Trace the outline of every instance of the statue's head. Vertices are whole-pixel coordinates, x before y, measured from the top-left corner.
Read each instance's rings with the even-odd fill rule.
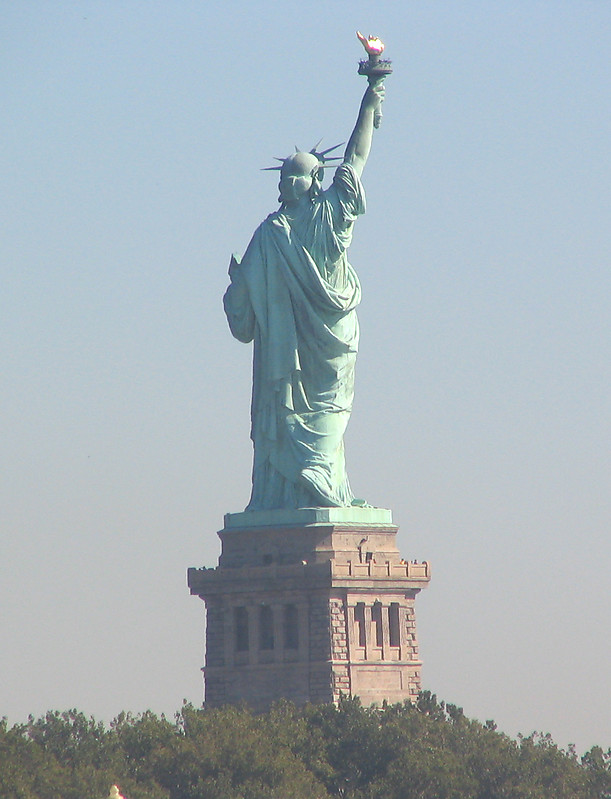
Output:
[[[310,193],[313,188],[318,188],[322,180],[322,164],[315,154],[307,152],[297,152],[283,161],[280,171],[279,189],[280,193],[280,201],[289,203],[298,201],[303,195]]]
[[[327,161],[342,160],[334,157],[326,158],[327,154],[341,145],[337,145],[319,153],[316,146],[308,152],[299,151],[296,147],[296,152],[289,157],[275,159],[281,162],[281,166],[269,167],[268,170],[280,171],[279,192],[280,190],[279,202],[290,204],[297,202],[306,194],[312,199],[320,192],[325,167],[328,166]]]

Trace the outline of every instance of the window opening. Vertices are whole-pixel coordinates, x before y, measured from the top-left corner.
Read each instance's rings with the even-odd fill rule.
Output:
[[[354,612],[357,631],[358,645],[360,647],[365,647],[366,638],[365,629],[365,607],[364,603],[357,603]]]
[[[239,652],[249,650],[249,634],[248,613],[246,607],[236,607],[234,611],[235,648]]]
[[[382,648],[383,644],[383,635],[382,612],[382,604],[376,601],[372,607],[372,621],[374,629],[376,647]]]
[[[389,607],[389,620],[390,646],[395,647],[400,647],[400,636],[399,613],[399,603],[392,602]]]
[[[297,606],[293,604],[287,604],[284,609],[284,648],[294,650],[298,649],[299,643],[298,612]]]
[[[260,606],[259,625],[259,645],[261,650],[270,650],[274,649],[274,639],[273,616],[273,612],[271,607],[266,605]]]

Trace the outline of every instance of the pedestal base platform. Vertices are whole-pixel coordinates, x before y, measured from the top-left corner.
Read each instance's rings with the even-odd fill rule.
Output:
[[[205,685],[205,703],[212,706],[244,701],[256,710],[266,710],[274,700],[284,697],[297,703],[338,701],[341,694],[359,696],[364,703],[398,702],[416,697],[420,689],[420,670],[414,606],[415,596],[430,582],[430,564],[404,561],[396,548],[396,530],[388,510],[371,508],[319,509],[226,515],[224,529],[219,532],[223,547],[217,568],[188,569],[188,583],[191,593],[203,599],[207,606]]]

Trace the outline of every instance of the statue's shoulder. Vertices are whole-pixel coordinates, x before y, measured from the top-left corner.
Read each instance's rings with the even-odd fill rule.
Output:
[[[258,239],[261,235],[265,235],[266,232],[271,228],[274,223],[275,219],[279,214],[276,212],[272,212],[259,224],[253,233],[252,240]]]
[[[342,196],[347,193],[356,195],[363,191],[361,180],[351,164],[345,163],[341,163],[336,169],[333,176],[331,184],[319,195],[320,199],[334,200],[337,195]]]
[[[344,162],[338,166],[334,174],[333,183],[336,184],[342,184],[347,185],[351,188],[354,189],[362,188],[361,180],[353,166],[346,162]]]
[[[253,233],[247,252],[250,253],[255,253],[265,248],[271,237],[277,235],[282,228],[286,225],[286,221],[283,215],[278,211],[270,213],[258,226]]]
[[[351,164],[344,162],[335,171],[332,184],[327,190],[327,196],[342,215],[349,221],[353,221],[355,217],[365,212],[366,203],[364,187],[358,174]]]
[[[285,235],[290,228],[290,222],[281,208],[268,215],[264,221],[260,225],[258,229],[259,234],[263,236],[274,235],[272,236]]]
[[[285,220],[284,216],[279,209],[275,211],[270,213],[262,222],[257,229],[258,232],[267,231],[271,229],[279,224],[283,224]]]

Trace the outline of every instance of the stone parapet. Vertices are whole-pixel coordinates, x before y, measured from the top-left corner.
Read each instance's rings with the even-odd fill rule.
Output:
[[[343,586],[363,589],[420,591],[430,580],[430,566],[428,562],[395,564],[361,563],[336,564],[333,560],[318,563],[282,566],[277,564],[256,567],[246,566],[239,568],[189,568],[187,574],[190,593],[206,598],[227,592],[244,593],[255,591],[306,590],[324,587],[335,588]]]

